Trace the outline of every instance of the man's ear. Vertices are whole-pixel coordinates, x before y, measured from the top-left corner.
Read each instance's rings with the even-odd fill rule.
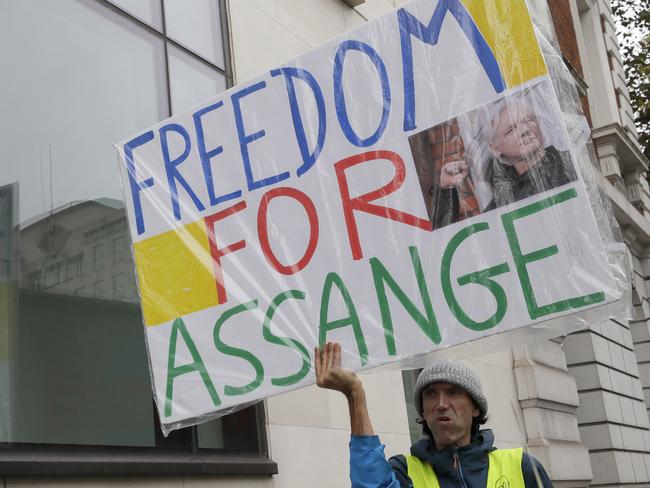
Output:
[[[489,145],[488,146],[490,151],[495,158],[499,158],[500,157],[502,153],[496,149],[494,143],[489,143]]]
[[[480,410],[477,405],[472,398],[472,403],[473,407],[472,416],[475,418],[479,416],[480,414]]]

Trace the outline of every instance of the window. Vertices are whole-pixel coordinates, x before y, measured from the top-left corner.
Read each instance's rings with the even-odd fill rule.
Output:
[[[127,247],[126,241],[125,237],[121,236],[113,239],[112,243],[113,247],[113,261],[117,262],[123,260],[125,256]]]
[[[119,273],[113,276],[113,283],[112,298],[119,300],[124,300],[125,296],[126,286],[126,277],[124,273]]]
[[[7,232],[3,230],[0,230],[0,277],[8,276],[10,273],[10,269],[11,259],[6,250],[5,249],[9,247],[7,235]],[[2,208],[1,201],[0,203],[0,209]]]
[[[413,401],[413,393],[418,376],[422,369],[418,369],[416,370],[406,370],[402,371],[402,377],[404,389],[404,393],[408,419],[411,443],[414,444],[424,437],[423,433],[422,426],[416,422],[419,416],[415,405]]]
[[[94,283],[94,288],[93,286],[94,292],[94,297],[99,298],[103,298],[105,295],[105,289],[104,282],[103,280],[99,280]]]
[[[61,282],[63,265],[63,261],[59,261],[54,263],[46,265],[45,270],[44,284],[43,285],[45,289],[53,287]]]
[[[93,250],[93,270],[100,270],[104,268],[104,243],[94,245]]]
[[[66,279],[69,280],[80,277],[82,273],[82,267],[83,254],[81,253],[67,259],[66,275]]]
[[[26,274],[26,278],[23,283],[23,287],[36,291],[41,290],[41,270],[30,272]]]
[[[218,92],[230,83],[228,57],[222,40],[227,34],[223,20],[224,2],[213,0],[186,2],[123,0],[62,0],[55,2],[25,0],[0,3],[0,58],[4,62],[0,86],[0,145],[4,151],[0,166],[0,236],[14,236],[19,249],[0,253],[2,269],[14,269],[13,312],[0,319],[0,337],[8,338],[9,352],[0,363],[0,400],[0,419],[0,475],[79,474],[274,473],[278,470],[267,454],[263,408],[259,405],[202,425],[173,432],[167,439],[162,436],[153,402],[139,303],[113,143],[168,116],[173,112]],[[202,23],[195,33],[175,11],[181,10]],[[2,198],[8,187],[17,200],[10,208]]]

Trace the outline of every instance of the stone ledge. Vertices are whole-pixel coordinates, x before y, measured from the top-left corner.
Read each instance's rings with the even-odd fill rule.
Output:
[[[580,443],[581,441],[580,433],[574,412],[568,412],[557,409],[548,409],[537,407],[523,408],[524,419],[529,446],[542,441],[546,442],[550,441]]]
[[[541,446],[529,446],[529,453],[539,460],[543,464],[556,487],[558,482],[567,482],[576,483],[583,482],[582,486],[586,486],[593,477],[592,469],[589,452],[582,444],[576,443],[551,442]]]
[[[557,405],[565,405],[576,407],[579,405],[575,378],[566,371],[557,369],[542,365],[528,365],[515,368],[515,374],[517,382],[518,395],[520,402],[532,399],[547,401]],[[556,406],[552,409],[558,409]]]

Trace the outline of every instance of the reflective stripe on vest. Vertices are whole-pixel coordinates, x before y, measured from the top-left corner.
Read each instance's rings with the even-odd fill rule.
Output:
[[[524,481],[521,466],[523,451],[522,447],[513,449],[498,449],[493,451],[488,454],[488,475],[486,488],[524,488]],[[408,475],[413,483],[413,488],[438,488],[440,487],[437,477],[430,464],[423,462],[415,456],[410,455],[406,457],[407,463]]]

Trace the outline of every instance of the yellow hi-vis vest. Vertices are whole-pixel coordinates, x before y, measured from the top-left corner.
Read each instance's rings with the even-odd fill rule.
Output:
[[[500,449],[492,451],[488,455],[488,475],[486,488],[524,488],[524,481],[521,466],[523,451],[522,447],[513,449]],[[407,463],[408,475],[413,483],[413,488],[440,488],[437,477],[430,464],[422,461],[414,456],[410,455],[406,457]]]

